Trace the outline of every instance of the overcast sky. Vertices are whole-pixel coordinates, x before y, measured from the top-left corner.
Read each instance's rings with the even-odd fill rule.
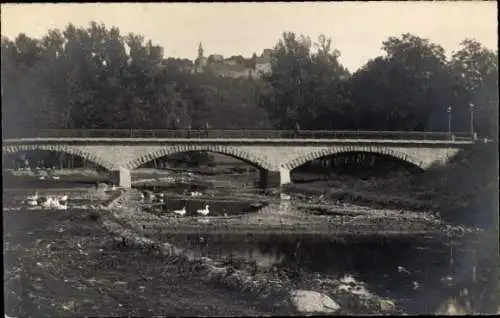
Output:
[[[497,49],[497,17],[495,1],[483,2],[472,1],[462,2],[406,2],[390,2],[270,3],[211,3],[141,4],[137,3],[113,4],[2,4],[1,27],[2,35],[12,39],[21,32],[33,37],[41,37],[51,28],[63,29],[70,22],[80,26],[87,26],[89,21],[103,22],[107,27],[118,26],[122,34],[133,32],[142,35],[165,48],[165,56],[196,58],[198,42],[202,42],[206,55],[217,53],[227,56],[239,54],[250,57],[253,52],[261,53],[264,48],[272,48],[284,31],[291,31],[309,36],[315,41],[321,33],[331,37],[334,45],[341,53],[341,62],[353,72],[371,58],[381,55],[382,42],[390,36],[397,36],[407,32],[426,38],[443,46],[449,55],[464,38],[474,38],[491,49]]]

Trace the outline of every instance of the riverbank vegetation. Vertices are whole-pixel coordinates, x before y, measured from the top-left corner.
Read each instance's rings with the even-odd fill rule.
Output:
[[[489,143],[487,144],[476,144],[459,152],[443,165],[436,165],[421,173],[409,173],[401,170],[397,172],[371,178],[361,179],[357,177],[341,175],[331,176],[328,181],[294,184],[287,187],[290,192],[296,192],[320,195],[324,193],[329,200],[335,200],[358,203],[364,205],[411,209],[425,211],[432,210],[448,221],[487,228],[495,226],[498,213],[498,143]]]

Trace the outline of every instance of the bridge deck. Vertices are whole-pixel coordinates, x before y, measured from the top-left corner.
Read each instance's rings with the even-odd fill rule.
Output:
[[[205,143],[210,144],[214,143],[221,144],[233,143],[246,144],[316,144],[335,143],[339,144],[360,143],[383,144],[433,144],[435,145],[446,144],[466,145],[475,142],[469,138],[458,138],[453,140],[447,139],[429,140],[423,139],[385,139],[345,138],[337,139],[331,138],[318,139],[298,138],[294,139],[282,138],[199,138],[21,138],[19,139],[3,139],[4,143],[89,143],[120,143],[118,144],[128,143],[132,144],[139,143],[153,144],[162,143]]]

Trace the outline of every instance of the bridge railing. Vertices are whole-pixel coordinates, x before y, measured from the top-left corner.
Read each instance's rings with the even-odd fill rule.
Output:
[[[60,130],[33,130],[20,132],[15,134],[5,134],[2,138],[181,138],[204,139],[234,139],[238,138],[243,139],[389,139],[412,140],[470,140],[472,137],[467,133],[454,133],[450,134],[443,132],[388,131],[336,131],[314,130],[301,130],[297,132],[292,130],[216,130],[212,129],[206,130],[189,130],[185,129],[169,130],[116,129],[94,129],[90,130],[74,129],[62,129]]]

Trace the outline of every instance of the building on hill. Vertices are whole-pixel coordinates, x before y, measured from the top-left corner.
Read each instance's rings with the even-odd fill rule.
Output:
[[[264,50],[260,57],[253,56],[252,58],[246,59],[241,56],[232,56],[226,59],[220,54],[212,54],[207,58],[203,56],[203,48],[201,42],[198,48],[198,56],[192,69],[192,73],[200,73],[208,71],[217,76],[224,77],[243,78],[241,77],[252,78],[258,78],[263,74],[271,72],[271,56],[272,50],[268,49]]]

